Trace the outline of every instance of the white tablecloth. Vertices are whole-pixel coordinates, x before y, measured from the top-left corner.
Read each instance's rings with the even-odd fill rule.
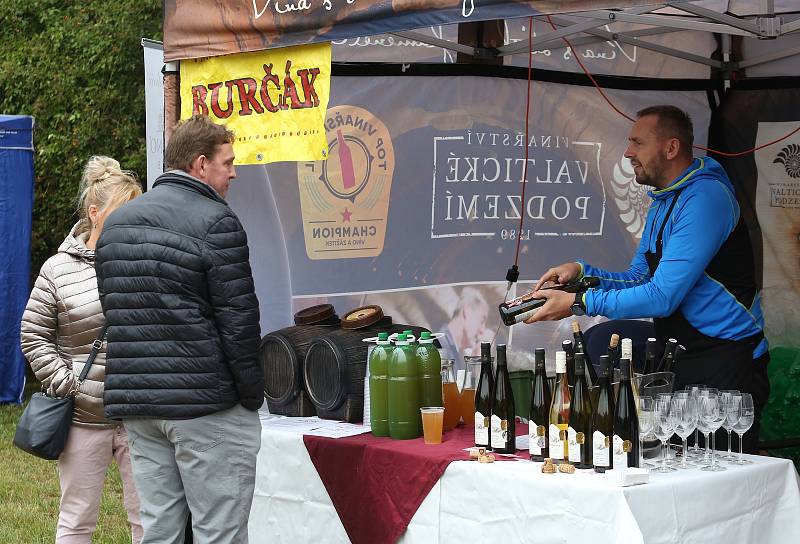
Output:
[[[667,474],[651,473],[649,484],[624,488],[612,486],[602,475],[592,473],[543,475],[537,464],[526,462],[497,462],[489,465],[472,462],[452,462],[421,505],[400,542],[407,543],[533,542],[538,543],[588,542],[599,543],[733,543],[756,544],[800,542],[800,482],[791,462],[783,459],[749,456],[754,465],[728,467],[728,471],[711,473],[694,469]],[[252,544],[349,542],[347,535],[299,435],[264,428],[257,464],[255,494],[249,522],[250,540]]]

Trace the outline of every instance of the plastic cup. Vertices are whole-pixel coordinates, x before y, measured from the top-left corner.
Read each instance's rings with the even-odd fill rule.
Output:
[[[444,411],[444,407],[420,407],[422,419],[424,443],[434,445],[441,444],[442,438],[442,431]]]

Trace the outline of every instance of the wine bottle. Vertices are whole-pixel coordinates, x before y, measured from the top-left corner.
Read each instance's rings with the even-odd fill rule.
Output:
[[[592,417],[593,409],[585,377],[584,353],[575,353],[575,382],[570,407],[568,434],[569,446],[569,462],[574,463],[577,468],[586,469],[592,468]]]
[[[567,375],[568,385],[574,385],[575,381],[575,354],[571,340],[566,340],[562,342],[562,349],[566,354]]]
[[[619,366],[620,353],[619,340],[620,338],[618,334],[615,333],[611,335],[609,345],[607,349],[607,355],[609,356],[613,377],[613,369]]]
[[[475,431],[475,446],[489,447],[489,438],[490,426],[492,393],[494,388],[492,371],[491,346],[490,342],[481,342],[481,369],[476,391],[475,402],[474,427]]]
[[[634,404],[637,410],[638,415],[639,401],[639,392],[638,381],[635,374],[635,366],[633,356],[632,340],[629,338],[623,338],[621,341],[621,359],[626,359],[630,361],[631,365],[631,386],[634,398]]]
[[[549,444],[548,437],[549,413],[552,398],[550,388],[546,374],[545,361],[545,350],[541,348],[536,348],[534,353],[535,367],[532,396],[529,417],[529,451],[531,460],[540,462],[549,456]]]
[[[671,362],[674,357],[675,350],[677,349],[678,344],[677,340],[673,338],[669,338],[667,342],[665,347],[664,352],[660,361],[657,368],[657,372],[664,372],[667,367],[671,368],[673,363]]]
[[[573,344],[575,353],[581,352],[584,353],[585,367],[585,375],[587,386],[591,387],[597,384],[597,375],[591,359],[587,350],[580,326],[577,320],[572,322],[573,336]]]
[[[494,383],[494,391],[491,406],[491,429],[489,446],[495,453],[514,454],[516,450],[515,417],[515,407],[513,393],[506,358],[506,345],[501,344],[497,345],[497,362]]]
[[[612,445],[614,426],[614,397],[611,380],[610,358],[606,355],[601,355],[599,363],[599,372],[598,383],[599,391],[597,404],[592,421],[593,464],[596,472],[604,472],[613,467]]]
[[[678,344],[675,347],[672,357],[666,361],[664,369],[665,372],[672,372],[672,369],[676,367],[678,361],[682,355],[686,352],[686,348],[682,345]]]
[[[631,367],[629,359],[620,359],[620,365],[621,377],[614,415],[613,466],[615,470],[620,469],[639,466],[639,428],[637,412],[631,387]]]
[[[554,391],[549,413],[549,452],[552,459],[559,462],[567,462],[568,456],[568,446],[567,433],[569,425],[570,400],[571,396],[566,371],[566,352],[557,350],[556,357],[557,384]]]
[[[534,293],[530,292],[519,297],[505,301],[499,305],[499,310],[502,321],[507,326],[512,326],[525,320],[532,316],[547,300],[543,298],[533,298]],[[545,288],[543,289],[556,289],[565,291],[571,293],[583,292],[592,287],[599,285],[599,278],[587,276],[580,280],[562,285],[557,285]]]
[[[644,374],[649,374],[655,372],[657,364],[656,361],[659,359],[658,354],[658,350],[659,346],[657,340],[654,338],[648,338],[646,345]]]

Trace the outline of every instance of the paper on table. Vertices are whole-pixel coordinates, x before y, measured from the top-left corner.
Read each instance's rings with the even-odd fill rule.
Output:
[[[371,431],[370,427],[362,425],[343,422],[333,422],[333,425],[323,426],[305,433],[304,434],[315,436],[334,438],[339,438],[363,434]]]
[[[304,434],[337,438],[356,435],[370,432],[370,427],[358,424],[354,424],[332,420],[321,419],[316,416],[306,417],[289,417],[273,416],[269,418],[262,418],[262,427],[267,427],[273,430],[298,434]]]

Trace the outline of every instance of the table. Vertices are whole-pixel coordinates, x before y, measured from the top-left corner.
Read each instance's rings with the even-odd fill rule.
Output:
[[[422,503],[400,541],[406,543],[532,542],[541,543],[579,542],[645,543],[800,543],[800,480],[790,460],[749,456],[754,465],[730,466],[726,472],[709,473],[694,469],[668,474],[651,473],[650,484],[623,488],[611,486],[602,475],[592,473],[543,475],[533,462],[505,462],[486,465],[473,462],[452,462]],[[348,542],[347,535],[304,446],[301,435],[267,429],[262,430],[262,444],[257,463],[255,493],[249,524],[250,543]]]

